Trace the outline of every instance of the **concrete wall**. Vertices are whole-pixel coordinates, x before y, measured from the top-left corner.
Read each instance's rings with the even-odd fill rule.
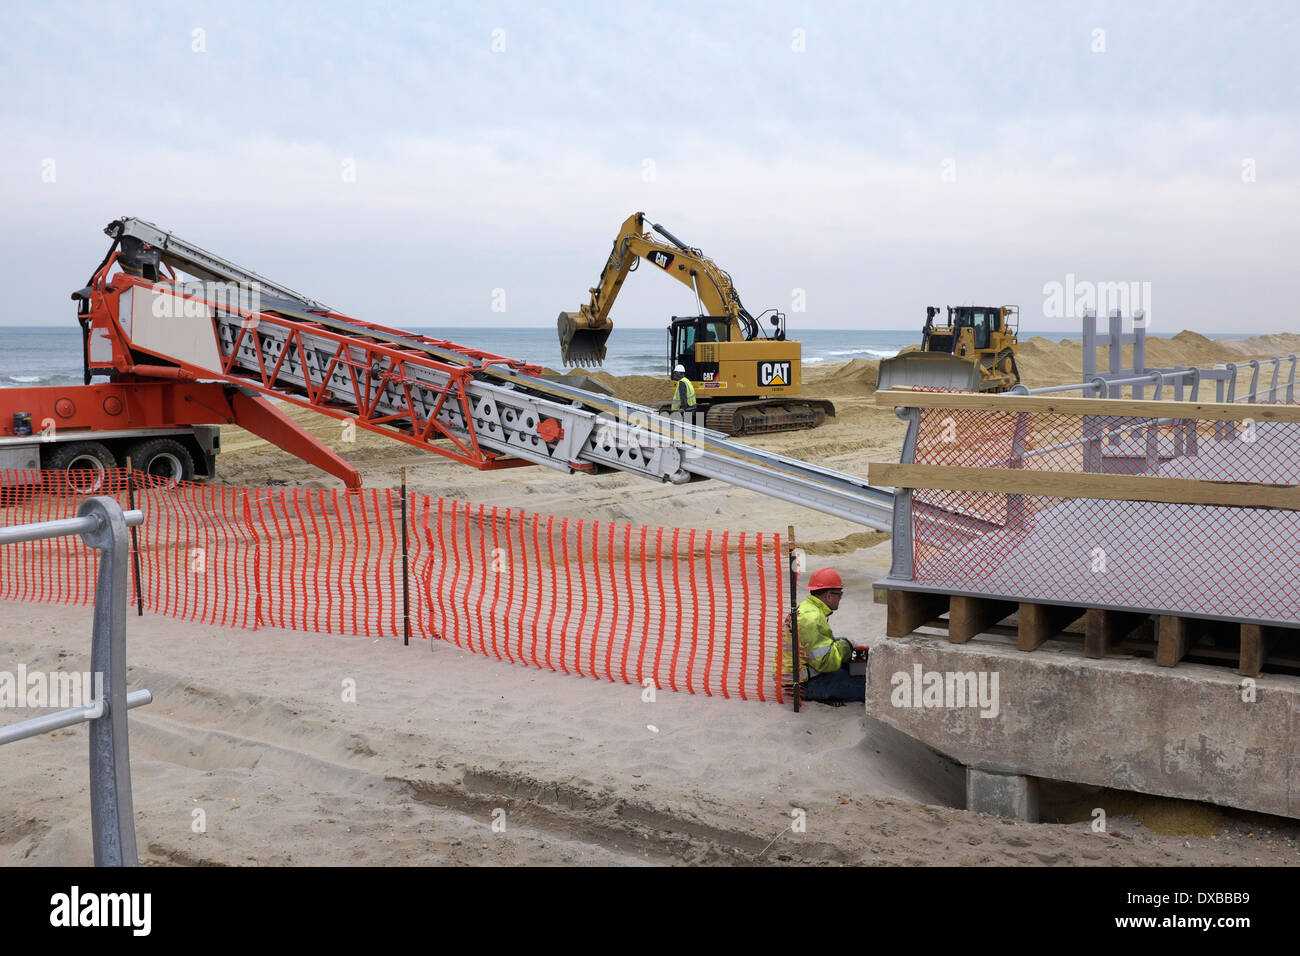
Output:
[[[984,640],[956,646],[943,638],[915,634],[902,638],[880,638],[872,641],[867,684],[866,713],[970,767],[1164,795],[1300,818],[1300,678],[1267,675],[1250,680],[1229,669],[1184,663],[1168,669],[1149,660],[1129,658],[1086,659],[1075,647],[1049,644],[1031,653]],[[935,681],[935,674],[973,674],[975,679]]]

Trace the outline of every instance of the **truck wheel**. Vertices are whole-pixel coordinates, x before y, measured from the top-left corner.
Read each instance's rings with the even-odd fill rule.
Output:
[[[193,480],[195,472],[193,459],[189,451],[180,443],[171,439],[159,438],[140,442],[130,447],[129,452],[133,469],[164,480],[168,486],[173,486],[179,482]]]
[[[96,494],[104,490],[106,472],[117,467],[117,462],[107,447],[98,442],[75,442],[55,445],[42,466],[47,469],[67,472],[66,488],[76,494]]]

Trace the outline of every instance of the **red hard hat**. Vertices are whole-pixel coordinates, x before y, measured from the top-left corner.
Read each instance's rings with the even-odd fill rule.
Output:
[[[812,574],[809,583],[809,591],[837,588],[843,588],[843,583],[839,574],[832,569],[824,568],[816,571]]]

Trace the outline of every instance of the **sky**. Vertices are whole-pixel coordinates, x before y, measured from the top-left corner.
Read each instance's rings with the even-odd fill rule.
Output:
[[[72,325],[71,291],[81,286],[109,247],[102,227],[122,214],[142,218],[358,318],[397,327],[554,326],[556,315],[585,303],[624,218],[641,210],[729,270],[750,312],[779,308],[797,328],[919,329],[926,305],[1018,303],[1025,329],[1078,331],[1079,319],[1057,291],[1125,283],[1148,313],[1151,331],[1294,332],[1300,288],[1300,7],[1289,3],[619,3],[509,4],[181,3],[11,5],[0,41],[0,275],[5,280],[0,325]],[[628,280],[612,313],[617,325],[653,328],[697,311],[689,291],[644,269]]]

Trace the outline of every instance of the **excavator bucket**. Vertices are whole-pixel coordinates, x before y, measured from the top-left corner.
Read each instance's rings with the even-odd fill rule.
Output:
[[[557,321],[562,361],[565,366],[594,366],[603,364],[606,354],[606,342],[612,330],[612,324],[607,322],[601,328],[585,311],[577,313],[560,312]]]
[[[878,373],[877,390],[884,390],[893,387],[924,387],[968,391],[981,391],[981,376],[977,363],[942,352],[908,352],[881,361]]]

